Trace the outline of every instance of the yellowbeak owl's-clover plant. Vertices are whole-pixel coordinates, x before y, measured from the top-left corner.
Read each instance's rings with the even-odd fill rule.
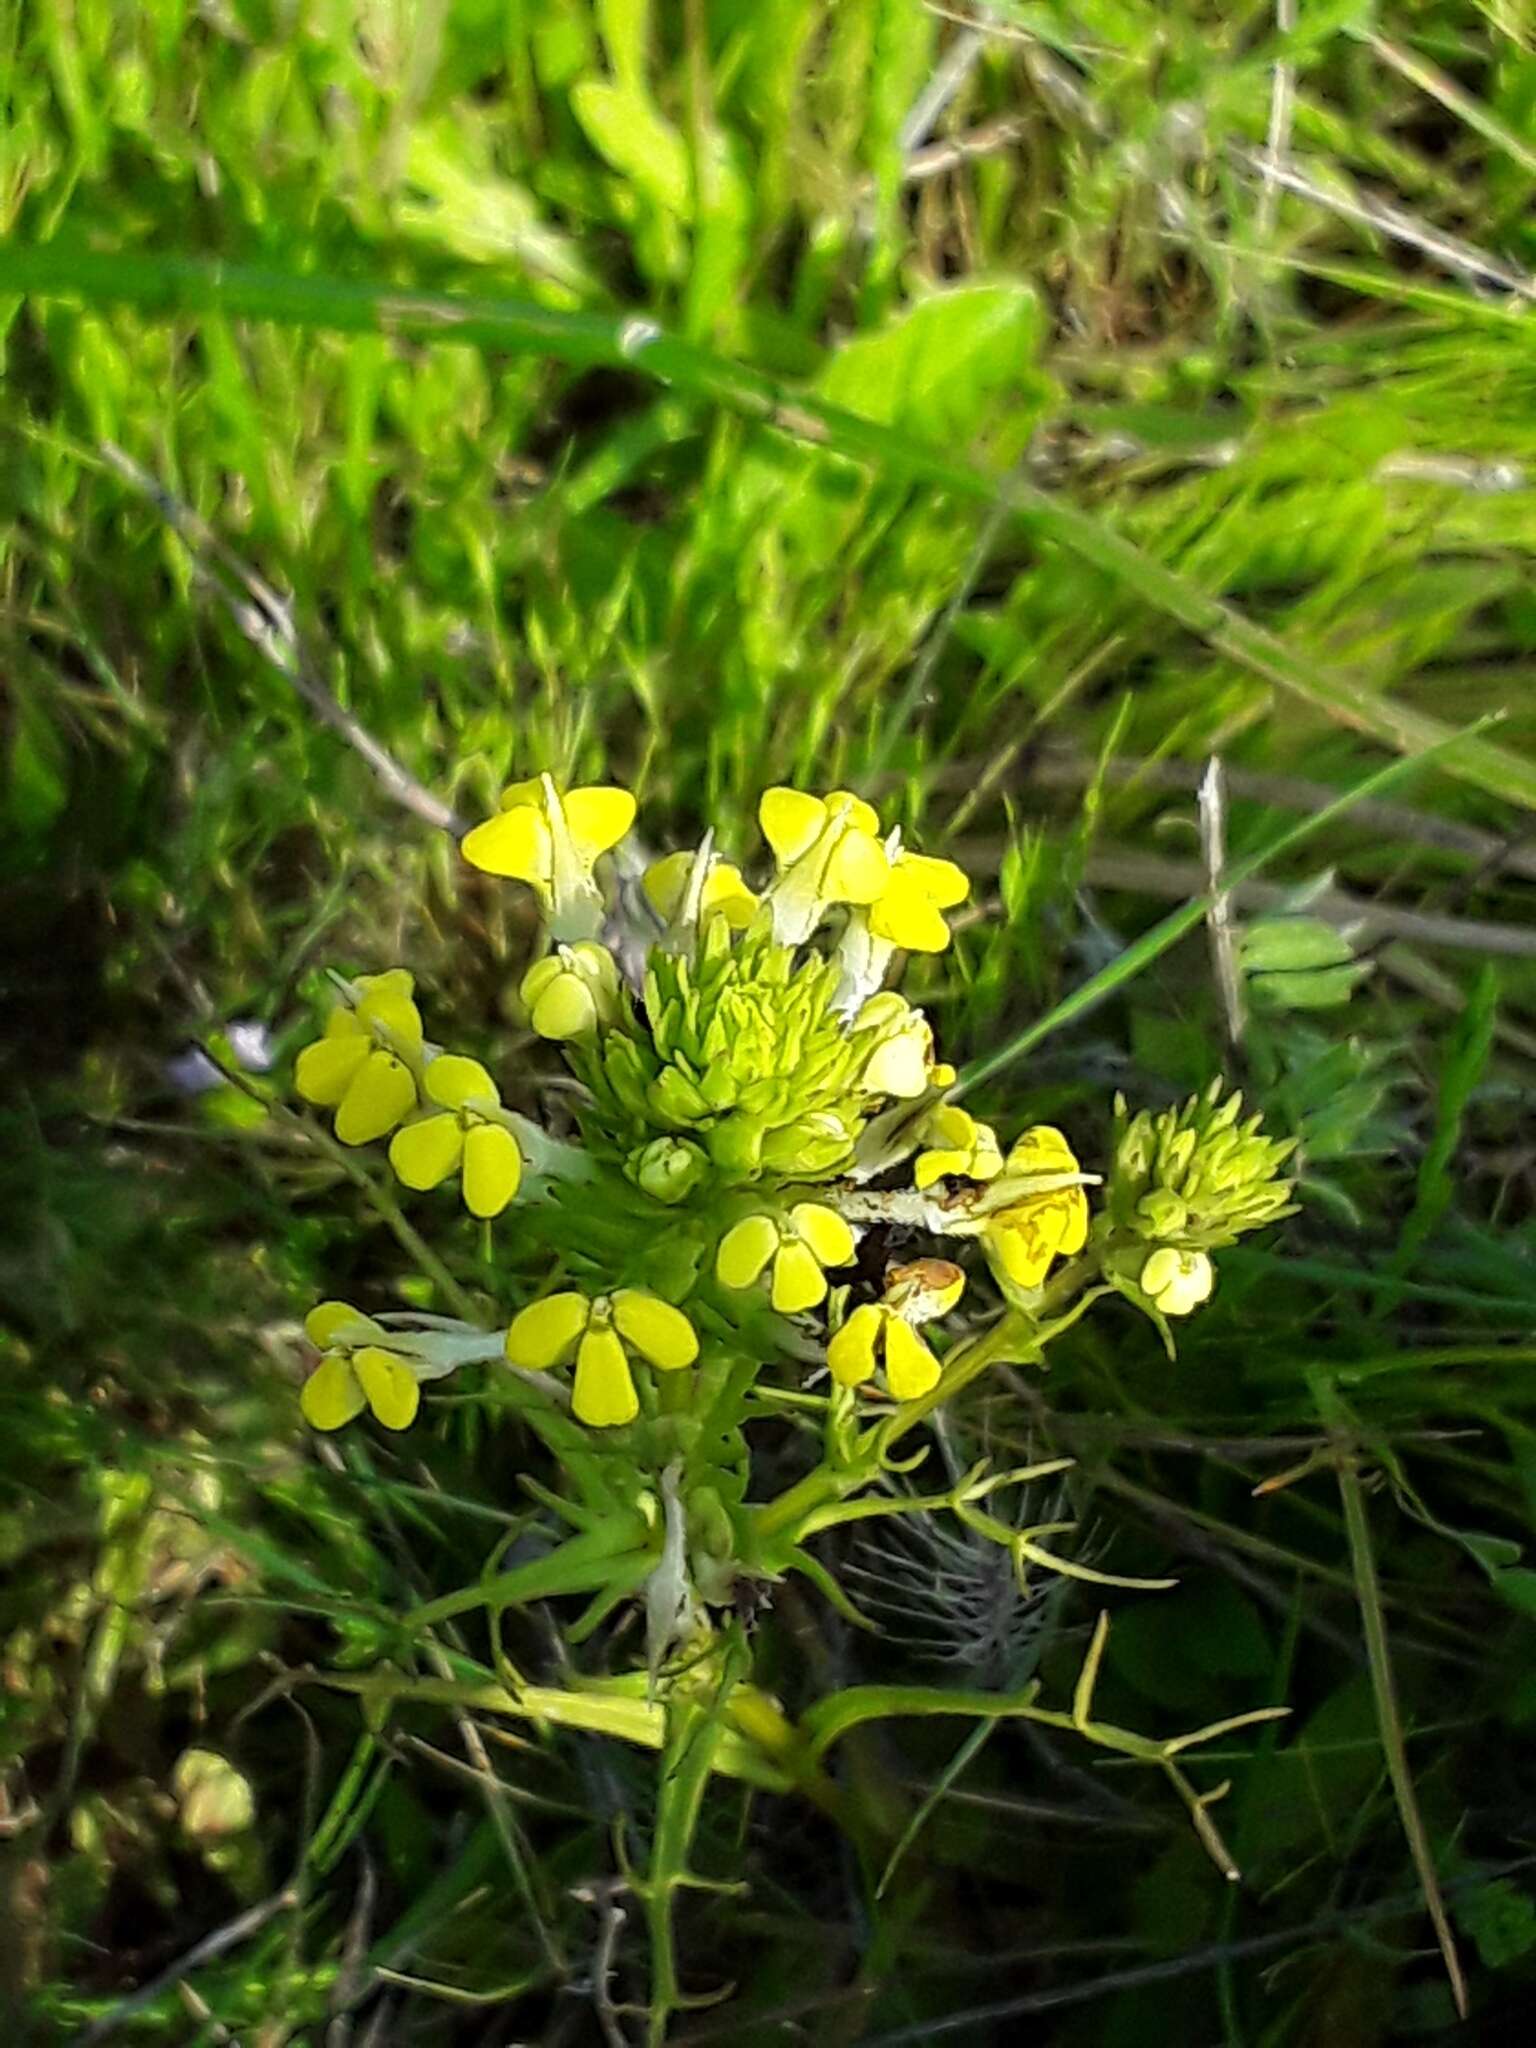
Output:
[[[1051,1339],[1101,1297],[1118,1293],[1170,1334],[1212,1294],[1220,1248],[1289,1212],[1288,1153],[1220,1087],[1154,1118],[1117,1105],[1115,1147],[1103,1187],[1057,1127],[1026,1123],[1009,1145],[955,1102],[926,1017],[887,982],[904,954],[943,952],[969,884],[958,866],[908,849],[857,794],[768,790],[758,812],[770,856],[759,890],[712,846],[666,855],[621,899],[604,866],[634,820],[634,799],[615,787],[562,788],[543,774],[515,785],[461,847],[469,864],[533,889],[547,941],[518,984],[530,1034],[558,1048],[571,1081],[555,1098],[575,1131],[558,1136],[503,1102],[527,1094],[519,1071],[499,1071],[427,1039],[410,976],[399,969],[342,983],[322,1036],[298,1056],[296,1084],[349,1148],[384,1140],[413,1238],[446,1232],[432,1278],[452,1315],[365,1314],[335,1301],[313,1310],[306,1328],[316,1354],[301,1406],[314,1428],[334,1431],[370,1412],[390,1432],[416,1419],[423,1385],[467,1367],[486,1406],[513,1411],[551,1453],[559,1488],[524,1482],[572,1532],[549,1553],[420,1611],[416,1623],[534,1596],[584,1595],[592,1603],[573,1640],[631,1599],[643,1606],[648,1657],[636,1691],[604,1691],[604,1726],[670,1748],[707,1698],[711,1767],[782,1788],[817,1776],[815,1725],[795,1731],[751,1680],[750,1648],[734,1609],[743,1595],[799,1570],[861,1620],[811,1546],[819,1532],[872,1514],[945,1512],[1011,1551],[1020,1576],[1042,1567],[1097,1579],[981,1505],[1023,1474],[974,1471],[932,1496],[897,1486],[913,1431],[995,1362],[1039,1363]],[[1070,1718],[1010,1697],[996,1710],[1029,1714],[1175,1772],[1172,1750],[1088,1718],[1083,1686]],[[800,1476],[774,1496],[758,1497],[752,1451],[759,1431],[803,1436]],[[539,1714],[596,1727],[585,1696],[542,1688]],[[879,1248],[899,1231],[904,1259],[887,1266]],[[533,1711],[519,1681],[505,1710]]]

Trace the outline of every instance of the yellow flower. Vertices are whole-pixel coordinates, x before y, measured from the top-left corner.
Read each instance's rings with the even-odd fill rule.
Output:
[[[592,1427],[623,1425],[635,1419],[639,1406],[626,1347],[630,1347],[657,1370],[677,1370],[692,1365],[698,1354],[698,1339],[687,1317],[652,1293],[636,1289],[618,1289],[613,1295],[590,1298],[576,1291],[556,1293],[524,1309],[514,1319],[506,1334],[505,1347],[510,1362],[527,1370],[550,1370],[577,1353],[571,1405],[577,1418]]]
[[[470,1058],[442,1053],[426,1066],[422,1091],[439,1110],[400,1128],[391,1142],[388,1160],[400,1180],[411,1189],[428,1190],[458,1172],[465,1206],[477,1218],[488,1219],[500,1214],[516,1193],[522,1176],[522,1155],[514,1134],[499,1120],[499,1091],[483,1066]]]
[[[861,1076],[861,1086],[870,1093],[910,1099],[926,1093],[933,1071],[933,1033],[924,1015],[894,991],[876,994],[863,1003],[852,1022],[855,1033],[869,1033],[875,1042]]]
[[[323,1036],[300,1052],[294,1072],[298,1093],[315,1105],[336,1110],[334,1129],[341,1142],[355,1147],[387,1134],[416,1106],[417,1094],[413,1066],[420,1063],[423,1034],[420,1016],[412,997],[412,976],[403,969],[357,979],[352,985],[353,1003],[338,1005],[328,1019]]]
[[[1211,1259],[1202,1251],[1184,1251],[1171,1246],[1162,1246],[1152,1252],[1141,1269],[1139,1286],[1165,1316],[1180,1316],[1190,1313],[1208,1299],[1214,1288],[1215,1274]]]
[[[865,1304],[855,1309],[828,1344],[827,1359],[833,1377],[843,1385],[854,1386],[871,1379],[878,1364],[883,1364],[888,1389],[895,1400],[912,1400],[928,1392],[939,1378],[941,1368],[934,1353],[897,1311],[882,1302]]]
[[[924,1190],[943,1177],[959,1176],[979,1181],[990,1181],[1003,1170],[1003,1160],[993,1128],[975,1119],[957,1105],[940,1103],[930,1112],[921,1129],[925,1146],[915,1161],[914,1180],[917,1190]]]
[[[559,945],[553,953],[534,963],[523,978],[519,994],[530,1013],[532,1028],[542,1037],[563,1042],[586,1037],[600,1026],[611,1026],[619,1018],[620,982],[618,966],[606,948],[592,941],[580,941],[572,945]]]
[[[743,931],[750,925],[758,907],[758,898],[746,884],[737,866],[722,860],[710,860],[698,901],[698,917],[720,914],[733,931]],[[663,922],[672,923],[683,906],[697,855],[685,850],[668,855],[648,868],[642,881],[645,894]]]
[[[879,838],[879,819],[871,806],[847,791],[834,791],[823,799],[781,786],[765,791],[759,806],[759,823],[775,857],[779,877],[769,894],[775,938],[781,944],[801,944],[810,936],[829,904],[869,905],[877,901],[889,884],[890,866]]]
[[[754,1286],[771,1260],[770,1301],[775,1310],[789,1315],[818,1305],[829,1291],[823,1268],[850,1264],[856,1251],[850,1225],[834,1210],[821,1203],[804,1202],[794,1205],[785,1220],[761,1212],[742,1219],[725,1234],[718,1247],[715,1270],[721,1285],[737,1291]]]
[[[600,928],[604,906],[592,878],[595,862],[625,836],[635,816],[635,801],[627,791],[611,786],[585,786],[561,794],[548,774],[515,784],[504,791],[499,814],[470,830],[461,844],[465,859],[485,872],[525,881],[537,891],[556,938],[590,938]]]
[[[877,938],[909,951],[941,952],[949,945],[951,933],[941,911],[961,905],[969,892],[969,882],[963,870],[950,861],[901,850],[890,860],[888,880],[882,893],[868,906],[867,915],[870,932]]]
[[[1025,1193],[987,1215],[983,1235],[985,1245],[1009,1279],[1022,1288],[1039,1287],[1055,1258],[1076,1254],[1086,1242],[1089,1216],[1086,1196],[1080,1186],[1067,1186],[1035,1193]],[[1052,1126],[1035,1126],[1023,1133],[1004,1161],[1004,1177],[1077,1173],[1081,1167],[1062,1133]]]
[[[368,1407],[384,1426],[397,1431],[406,1429],[417,1415],[420,1393],[418,1380],[407,1357],[393,1348],[391,1336],[381,1325],[343,1302],[331,1301],[318,1305],[305,1320],[306,1335],[322,1354],[320,1363],[305,1381],[300,1398],[302,1412],[313,1428],[328,1431],[340,1428]]]

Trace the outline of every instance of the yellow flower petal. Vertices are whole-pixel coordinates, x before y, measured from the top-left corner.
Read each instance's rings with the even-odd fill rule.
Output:
[[[888,1095],[901,1099],[912,1099],[925,1092],[928,1076],[927,1049],[919,1033],[908,1031],[892,1037],[876,1048],[864,1070],[861,1084],[869,1092]]]
[[[448,1110],[458,1110],[475,1101],[499,1105],[499,1091],[485,1067],[473,1059],[458,1055],[442,1054],[433,1059],[426,1068],[423,1080],[423,1090],[430,1099]]]
[[[578,1419],[593,1427],[620,1426],[633,1420],[638,1412],[638,1400],[625,1350],[617,1335],[609,1328],[589,1329],[580,1342],[572,1395],[573,1410]]]
[[[726,1233],[718,1247],[715,1266],[716,1277],[722,1285],[737,1290],[751,1287],[758,1279],[778,1246],[779,1232],[770,1216],[760,1214],[744,1218]]]
[[[501,1125],[478,1121],[464,1134],[462,1188],[466,1208],[477,1218],[490,1219],[501,1213],[517,1193],[522,1174],[522,1156],[514,1135]]]
[[[328,1026],[327,1035],[303,1049],[298,1056],[295,1067],[295,1084],[300,1095],[317,1106],[331,1108],[338,1107],[370,1052],[370,1039],[360,1027],[341,1034],[332,1034]],[[341,1013],[351,1021],[350,1013]]]
[[[356,977],[352,985],[361,1005],[366,1006],[381,1002],[410,1002],[414,992],[414,978],[408,970],[396,967],[376,974]]]
[[[345,1302],[326,1301],[317,1305],[305,1318],[304,1328],[307,1338],[318,1349],[325,1351],[344,1343],[382,1340],[384,1333],[380,1325]]]
[[[705,881],[701,899],[701,910],[706,915],[715,914],[722,915],[733,930],[744,930],[751,924],[759,905],[759,898],[746,884],[738,868],[731,863],[720,861],[713,865]]]
[[[940,909],[956,908],[965,901],[970,889],[969,878],[957,864],[944,859],[903,851],[898,857],[896,868],[904,880],[918,888]]]
[[[1034,1126],[1022,1133],[1007,1155],[1006,1170],[1011,1174],[1046,1172],[1052,1173],[1079,1171],[1079,1163],[1063,1133],[1057,1128],[1049,1126]]]
[[[900,1401],[912,1400],[928,1392],[938,1381],[941,1369],[936,1356],[916,1333],[901,1318],[892,1316],[886,1325],[884,1358],[886,1382],[893,1397]]]
[[[355,1077],[336,1113],[335,1134],[344,1144],[356,1146],[370,1142],[394,1128],[416,1105],[416,1086],[410,1070],[393,1055],[377,1049],[370,1053]]]
[[[788,1239],[782,1243],[774,1259],[770,1297],[773,1309],[786,1314],[798,1313],[819,1304],[827,1295],[828,1285],[820,1264],[810,1246],[798,1239]]]
[[[645,894],[660,918],[666,921],[672,918],[683,899],[688,877],[693,864],[694,854],[682,849],[657,861],[646,870],[642,884]]]
[[[1139,1285],[1165,1315],[1175,1316],[1189,1314],[1209,1298],[1215,1283],[1214,1267],[1206,1253],[1184,1251],[1164,1245],[1153,1252],[1142,1268]]]
[[[951,934],[942,913],[930,897],[912,881],[903,867],[899,866],[891,874],[889,885],[869,909],[869,928],[876,936],[910,951],[941,952],[947,948]]]
[[[775,787],[765,791],[759,802],[759,822],[765,838],[780,865],[786,866],[809,851],[827,822],[826,806],[820,798],[786,787]]]
[[[300,1394],[301,1411],[312,1427],[325,1432],[340,1428],[360,1413],[366,1404],[366,1398],[348,1359],[338,1352],[326,1356],[305,1381]]]
[[[790,1211],[790,1220],[797,1234],[808,1244],[822,1267],[835,1267],[849,1264],[855,1256],[855,1241],[850,1226],[838,1212],[824,1204],[806,1202],[794,1205]]]
[[[823,803],[829,821],[840,816],[845,825],[878,839],[881,835],[879,818],[874,808],[865,800],[847,790],[836,790],[829,793]]]
[[[522,801],[472,829],[460,844],[463,857],[480,870],[499,876],[518,879],[544,889],[549,886],[553,858],[551,835],[535,804]]]
[[[618,843],[630,829],[636,813],[635,799],[629,791],[609,786],[588,786],[570,790],[561,800],[570,836],[579,857],[589,864]]]
[[[654,1367],[665,1370],[679,1369],[692,1364],[698,1356],[699,1344],[693,1327],[686,1314],[645,1290],[621,1289],[613,1295],[613,1321],[622,1335]]]
[[[547,1370],[562,1361],[590,1319],[591,1305],[586,1296],[576,1292],[560,1292],[528,1306],[514,1318],[505,1338],[506,1355],[513,1364],[529,1370]]]
[[[406,1429],[415,1419],[420,1403],[420,1386],[415,1376],[396,1354],[377,1347],[365,1347],[355,1353],[352,1362],[356,1378],[375,1417],[387,1428],[397,1431]]]
[[[1087,1228],[1085,1215],[1082,1235],[1076,1231],[1076,1219],[1068,1196],[1075,1193],[1081,1203],[1080,1190],[1041,1196],[994,1214],[985,1224],[985,1242],[995,1252],[1008,1276],[1022,1288],[1038,1287],[1055,1258],[1064,1250],[1068,1237],[1077,1236],[1071,1249],[1080,1249]]]
[[[388,1156],[391,1167],[403,1185],[419,1191],[435,1188],[459,1168],[464,1151],[464,1134],[456,1117],[447,1113],[437,1113],[404,1126],[396,1132],[390,1144]]]
[[[829,1342],[827,1349],[827,1362],[833,1377],[841,1384],[852,1386],[868,1380],[874,1374],[876,1362],[876,1346],[888,1313],[875,1304],[865,1304],[855,1309]]]
[[[870,832],[853,828],[845,831],[833,851],[826,870],[823,892],[828,900],[859,905],[874,904],[888,887],[890,868],[883,849]]]
[[[530,1021],[537,1035],[556,1041],[570,1041],[585,1036],[595,1028],[597,1021],[596,1003],[590,990],[578,975],[566,969],[560,969],[546,982],[533,1005]]]
[[[354,1015],[358,1023],[376,1037],[383,1034],[388,1042],[398,1048],[413,1052],[421,1046],[423,1029],[419,1011],[413,1001],[393,990],[361,1000]]]

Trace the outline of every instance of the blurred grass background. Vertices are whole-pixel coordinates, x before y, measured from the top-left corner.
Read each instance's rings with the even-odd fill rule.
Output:
[[[1304,1212],[1224,1275],[1172,1366],[1128,1315],[1084,1324],[1045,1382],[999,1381],[958,1425],[954,1456],[1069,1450],[1084,1556],[1181,1578],[1175,1594],[1118,1599],[1102,1697],[1121,1721],[1170,1728],[1284,1698],[1295,1715],[1200,1768],[1244,1877],[1224,1884],[1165,1791],[1018,1732],[892,1727],[849,1754],[871,1803],[922,1825],[878,1899],[815,1815],[719,1795],[700,1867],[750,1888],[691,1899],[681,1933],[688,1982],[736,1996],[679,2024],[678,2041],[976,2041],[1316,2043],[1519,2038],[1536,1968],[1533,1162],[1536,724],[1536,22],[1526,0],[921,4],[914,0],[204,0],[0,3],[0,1344],[6,1423],[0,1442],[0,1991],[39,2040],[622,2042],[645,1976],[614,1844],[645,1839],[648,1765],[602,1744],[422,1716],[372,1731],[302,1671],[377,1654],[377,1617],[466,1580],[518,1529],[517,1440],[494,1418],[445,1402],[409,1440],[316,1447],[298,1425],[299,1315],[318,1295],[409,1290],[398,1247],[330,1156],[238,1088],[194,1089],[187,1048],[207,1039],[276,1092],[312,1018],[319,968],[407,964],[530,1109],[548,1087],[506,1004],[531,935],[520,905],[463,870],[435,815],[474,816],[529,767],[629,782],[658,851],[713,824],[740,855],[765,783],[855,787],[971,871],[988,912],[917,982],[952,1058],[992,1055],[1208,880],[1196,783],[1220,753],[1230,861],[1444,730],[1500,719],[1237,893],[1236,924],[1300,906],[1340,929],[1362,971],[1321,991],[1242,964],[1238,1018],[1199,931],[976,1091],[1002,1124],[1058,1119],[1091,1164],[1116,1090],[1155,1104],[1225,1068],[1304,1149]],[[789,1702],[873,1671],[996,1684],[1071,1672],[1094,1607],[1074,1594],[1023,1610],[972,1553],[835,1559],[892,1603],[880,1644],[786,1592],[758,1637]],[[559,1631],[530,1620],[519,1660],[559,1672]]]

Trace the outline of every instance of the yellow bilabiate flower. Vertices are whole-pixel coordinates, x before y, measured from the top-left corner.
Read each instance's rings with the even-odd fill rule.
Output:
[[[722,1286],[739,1291],[755,1286],[771,1260],[770,1300],[774,1310],[792,1315],[820,1304],[829,1289],[823,1268],[849,1264],[856,1254],[853,1233],[843,1217],[826,1205],[805,1201],[793,1206],[784,1220],[762,1212],[742,1219],[725,1234],[717,1250],[715,1273]]]
[[[775,940],[781,944],[801,944],[809,937],[830,904],[869,905],[889,887],[890,866],[879,837],[879,819],[872,807],[848,791],[835,791],[823,798],[778,786],[765,792],[759,804],[759,820],[778,867],[778,878],[768,894]]]
[[[938,1380],[941,1369],[937,1357],[896,1310],[883,1303],[868,1303],[856,1308],[829,1342],[826,1362],[838,1383],[852,1387],[871,1379],[879,1363],[884,1366],[887,1387],[895,1400],[912,1400],[928,1392]]]
[[[925,1149],[918,1153],[914,1168],[914,1184],[920,1192],[949,1175],[987,1182],[1003,1171],[1003,1159],[993,1128],[975,1119],[957,1105],[940,1102],[930,1113],[921,1128]]]
[[[1022,1288],[1039,1287],[1054,1259],[1081,1251],[1086,1241],[1089,1217],[1087,1199],[1081,1187],[1071,1186],[1023,1196],[986,1216],[982,1241],[1009,1279]],[[1062,1133],[1051,1126],[1037,1126],[1025,1131],[1004,1160],[1004,1176],[1080,1172],[1080,1165]]]
[[[571,1404],[578,1419],[592,1427],[620,1426],[633,1420],[640,1410],[626,1345],[657,1370],[678,1370],[691,1365],[698,1356],[698,1339],[686,1315],[646,1290],[618,1289],[610,1296],[589,1297],[576,1291],[559,1292],[527,1307],[514,1318],[504,1341],[509,1361],[527,1370],[550,1370],[577,1354]]]
[[[591,1035],[599,1026],[608,1027],[618,1019],[620,1004],[620,980],[618,966],[606,948],[592,941],[563,945],[528,969],[520,986],[520,997],[529,1010],[532,1029],[543,1038],[568,1042]]]
[[[900,849],[890,861],[887,885],[865,912],[870,932],[878,939],[908,951],[941,952],[950,944],[951,933],[941,911],[961,905],[969,892],[970,883],[963,870],[950,861]]]
[[[1152,1252],[1141,1269],[1138,1285],[1165,1316],[1179,1316],[1191,1313],[1208,1299],[1214,1288],[1215,1274],[1211,1259],[1202,1251],[1187,1251],[1164,1245]]]
[[[382,974],[357,978],[351,986],[355,1001],[332,1010],[322,1037],[301,1051],[295,1064],[295,1085],[302,1096],[316,1106],[335,1110],[334,1130],[339,1141],[355,1147],[387,1134],[415,1107],[418,1093],[412,1066],[420,1063],[423,1035],[420,1016],[412,997],[413,981],[407,970],[395,969]]]
[[[702,887],[697,908],[701,919],[718,913],[733,931],[743,931],[750,925],[758,907],[758,898],[744,881],[738,867],[723,860],[711,860]],[[645,894],[663,922],[673,921],[684,902],[696,856],[685,850],[664,857],[647,869],[642,882]]]
[[[314,1428],[325,1431],[338,1429],[368,1408],[385,1427],[397,1431],[406,1429],[417,1415],[420,1393],[418,1380],[406,1357],[391,1348],[391,1336],[381,1325],[345,1303],[330,1300],[312,1309],[303,1326],[310,1341],[322,1354],[320,1363],[304,1382],[300,1397],[301,1411]]]
[[[465,1206],[476,1218],[489,1219],[501,1213],[516,1194],[522,1175],[522,1155],[515,1136],[499,1119],[500,1099],[494,1082],[481,1063],[458,1055],[441,1054],[427,1064],[422,1091],[439,1110],[398,1129],[389,1148],[389,1161],[400,1181],[419,1192],[433,1188],[458,1172]]]
[[[514,784],[503,793],[499,814],[472,829],[461,842],[464,858],[487,873],[525,881],[537,891],[555,937],[562,939],[590,938],[600,928],[604,905],[592,878],[595,862],[623,838],[634,820],[635,800],[628,792],[612,786],[587,786],[560,793],[548,774]]]

